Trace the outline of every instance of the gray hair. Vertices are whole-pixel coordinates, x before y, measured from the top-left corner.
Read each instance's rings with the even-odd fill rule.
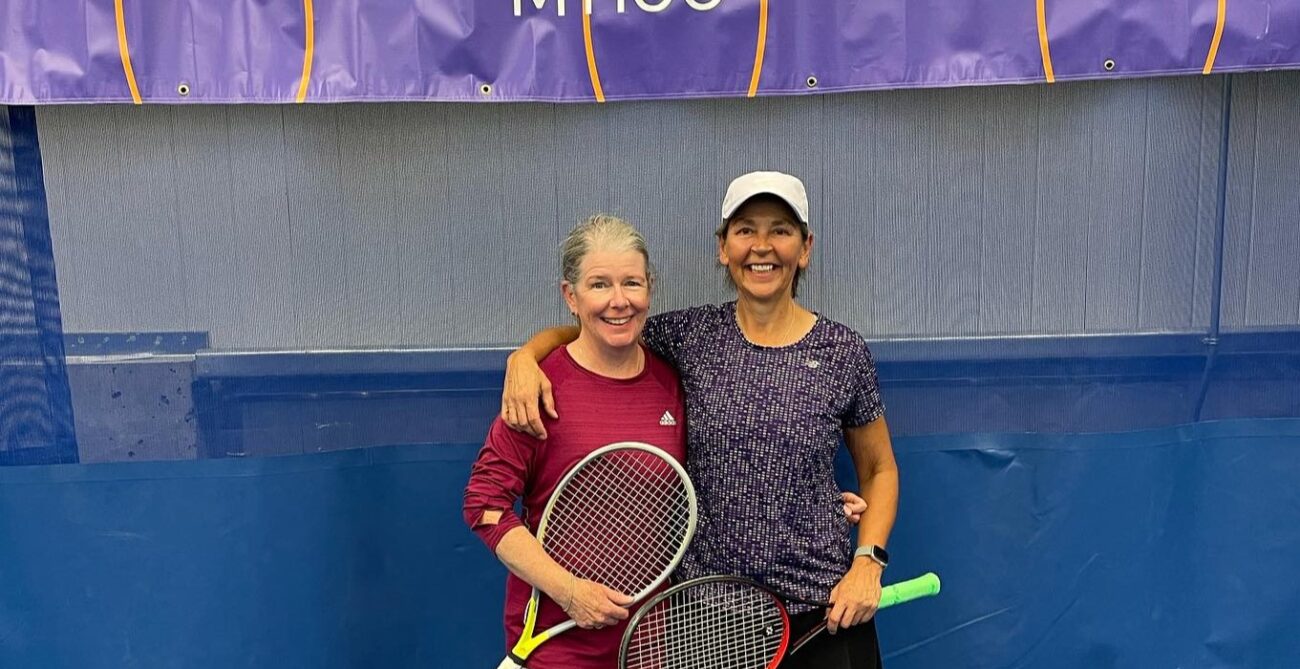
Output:
[[[564,280],[575,286],[579,283],[581,263],[589,253],[598,249],[612,251],[634,251],[640,253],[646,262],[647,279],[652,282],[654,278],[654,268],[651,262],[644,237],[637,229],[623,219],[607,214],[595,214],[573,228],[561,245],[561,275]]]

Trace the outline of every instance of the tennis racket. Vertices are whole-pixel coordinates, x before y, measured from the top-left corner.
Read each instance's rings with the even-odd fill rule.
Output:
[[[825,628],[823,622],[791,645],[787,601],[829,607],[827,603],[786,597],[748,579],[726,576],[710,576],[683,582],[654,597],[634,616],[622,639],[618,669],[775,669],[789,652],[796,651]],[[883,588],[879,605],[880,609],[938,593],[941,585],[936,574],[928,574]]]
[[[694,489],[682,466],[660,448],[637,442],[621,442],[598,448],[567,472],[548,501],[538,524],[537,538],[548,555],[576,577],[596,582],[640,601],[662,584],[679,563],[695,530],[698,508]],[[534,587],[525,611],[522,635],[498,669],[523,669],[529,656],[542,644],[576,626],[571,619],[538,633],[536,626],[542,593]]]

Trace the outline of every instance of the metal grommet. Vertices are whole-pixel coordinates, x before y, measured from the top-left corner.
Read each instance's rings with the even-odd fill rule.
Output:
[[[177,86],[177,92],[180,96],[185,97],[190,94],[190,87],[188,83],[182,82]]]
[[[816,76],[809,76],[806,80],[806,84],[808,88],[816,88],[818,85],[818,80]]]
[[[486,96],[491,96],[493,89],[491,84],[485,83],[480,86],[479,91],[481,95]]]
[[[1115,61],[1112,59],[1106,59],[1103,63],[1103,68],[1107,71],[1113,71],[1116,65]]]

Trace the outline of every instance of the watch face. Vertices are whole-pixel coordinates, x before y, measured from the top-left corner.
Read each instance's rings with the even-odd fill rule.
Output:
[[[883,566],[887,565],[889,558],[888,552],[879,546],[871,545],[860,547],[855,553],[855,555],[864,556],[877,562]]]

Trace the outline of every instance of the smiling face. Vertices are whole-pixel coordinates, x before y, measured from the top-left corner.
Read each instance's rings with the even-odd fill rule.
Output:
[[[798,273],[809,265],[813,237],[799,223],[790,207],[776,198],[759,196],[742,205],[728,222],[724,232],[719,238],[719,262],[725,266],[732,281],[742,298],[758,301],[770,301],[794,297]]]
[[[579,337],[593,350],[612,355],[624,352],[638,342],[650,308],[651,285],[646,260],[643,254],[634,250],[616,251],[598,247],[587,253],[580,263],[576,282],[562,282],[562,291],[569,308],[579,319],[581,331]]]

